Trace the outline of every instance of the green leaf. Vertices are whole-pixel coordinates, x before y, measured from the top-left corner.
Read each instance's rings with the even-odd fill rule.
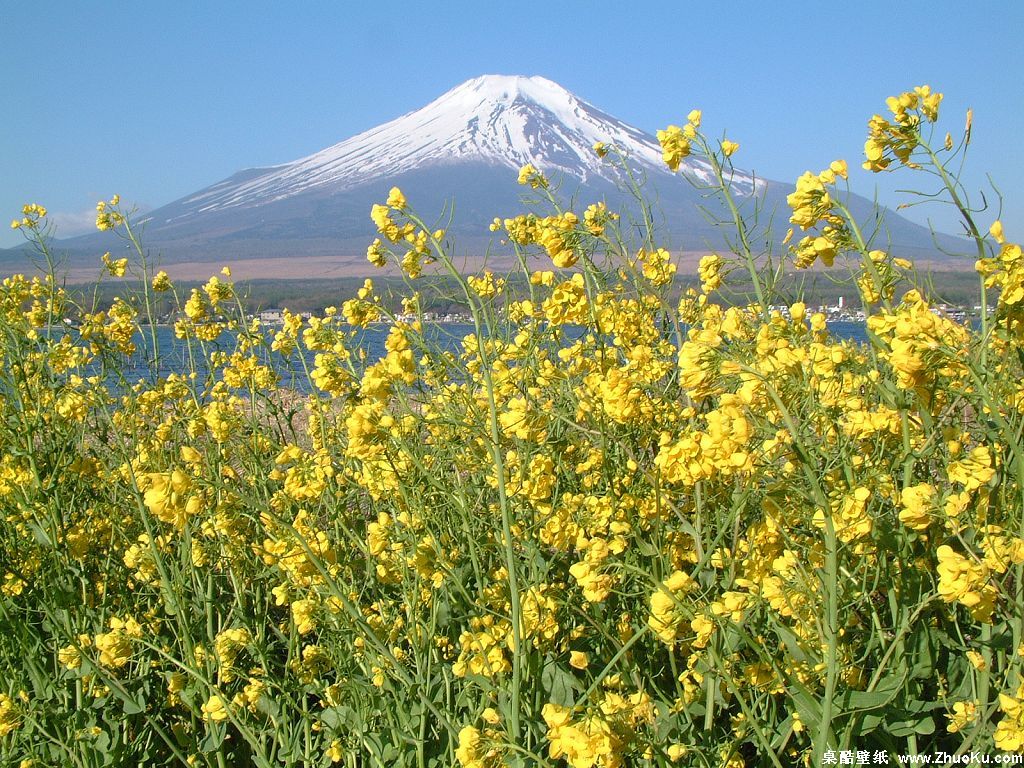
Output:
[[[95,750],[102,754],[106,754],[110,746],[111,741],[110,736],[106,731],[102,731],[95,739],[92,746]]]
[[[204,753],[210,753],[216,751],[224,742],[226,734],[226,729],[223,725],[211,724],[206,737],[200,744],[200,751]]]
[[[542,688],[545,692],[549,702],[563,706],[572,707],[575,703],[575,696],[579,691],[580,687],[577,679],[554,660],[550,659],[544,666],[541,677]]]
[[[140,714],[146,712],[146,702],[143,693],[139,692],[133,698],[121,697],[123,712],[127,716]]]
[[[639,537],[635,544],[637,550],[643,557],[651,557],[656,556],[659,552],[658,548],[651,542]]]
[[[911,679],[930,680],[935,679],[935,672],[937,657],[936,641],[926,627],[915,632],[911,661],[910,673]]]
[[[860,722],[857,732],[862,736],[869,734],[876,730],[885,720],[885,714],[869,713],[864,715]]]
[[[888,715],[885,728],[892,736],[905,737],[913,734],[928,735],[934,733],[936,727],[934,717],[930,712],[943,707],[942,702],[930,702],[919,700],[913,700],[903,707],[892,711]]]
[[[891,702],[904,687],[904,679],[900,676],[890,675],[885,678],[871,691],[846,690],[838,697],[837,704],[842,712],[846,714],[851,714],[859,712],[866,712],[882,708]]]
[[[891,735],[897,737],[905,737],[913,734],[926,735],[934,733],[935,729],[934,719],[930,716],[917,719],[908,719],[886,720],[885,730]]]

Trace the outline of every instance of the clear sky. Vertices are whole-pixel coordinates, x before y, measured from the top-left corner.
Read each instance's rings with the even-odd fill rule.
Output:
[[[869,116],[884,109],[885,97],[924,83],[945,93],[940,125],[955,133],[963,128],[965,109],[974,108],[974,140],[965,179],[976,198],[989,173],[1003,195],[1003,218],[1008,238],[1024,238],[1024,45],[1024,2],[929,0],[673,3],[446,0],[440,3],[282,2],[115,2],[43,1],[5,6],[0,18],[0,222],[15,217],[27,201],[47,205],[65,236],[92,222],[95,202],[116,193],[144,208],[158,207],[245,168],[291,161],[419,107],[466,79],[482,74],[544,75],[625,122],[652,132],[701,107],[708,131],[725,131],[742,145],[735,163],[766,178],[791,182],[805,170],[819,170],[838,157],[859,165]],[[857,173],[852,180],[857,191],[892,205],[901,201],[895,190],[921,181],[904,175]],[[956,231],[948,210],[929,205],[910,214]],[[5,225],[0,232],[0,246],[20,241]],[[978,216],[987,225],[995,211]]]

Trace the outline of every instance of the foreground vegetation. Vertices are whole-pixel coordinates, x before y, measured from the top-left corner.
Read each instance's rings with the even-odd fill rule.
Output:
[[[101,204],[96,223],[137,245],[138,262],[105,259],[110,273],[135,275],[139,289],[104,308],[75,305],[52,270],[46,279],[8,278],[0,289],[0,509],[0,762],[12,765],[399,765],[418,766],[823,765],[845,750],[863,750],[877,763],[901,753],[1024,751],[1024,514],[1021,249],[1004,241],[1001,223],[980,227],[955,174],[971,135],[931,142],[941,96],[921,87],[889,101],[890,116],[871,118],[866,155],[870,169],[925,173],[962,213],[980,276],[976,304],[998,295],[997,312],[972,330],[934,314],[923,288],[896,294],[897,283],[918,284],[912,265],[885,250],[884,232],[853,220],[842,203],[846,163],[800,178],[790,201],[795,232],[787,255],[753,250],[765,237],[755,199],[736,197],[728,184],[737,143],[706,139],[698,111],[658,135],[673,170],[690,155],[708,163],[730,212],[734,253],[702,260],[698,287],[680,291],[672,262],[643,220],[626,226],[599,203],[573,214],[548,195],[549,208],[494,222],[519,256],[518,276],[458,275],[448,239],[416,216],[398,189],[371,212],[381,234],[367,252],[372,263],[399,262],[410,286],[402,310],[415,316],[431,298],[420,272],[437,268],[471,311],[475,328],[456,354],[431,348],[417,320],[395,322],[380,361],[358,354],[358,329],[393,312],[368,280],[351,299],[306,321],[289,314],[281,328],[261,329],[225,274],[183,295],[150,263],[117,199]],[[791,271],[847,257],[868,318],[869,345],[838,341],[796,295],[785,314],[771,311]],[[161,352],[152,322],[163,296],[180,311],[175,333],[189,342],[194,370],[125,382],[124,361],[140,343],[157,371]],[[316,351],[308,399],[280,388],[272,359]],[[16,223],[50,260],[45,210],[28,205]],[[546,177],[528,165],[519,180],[544,195]],[[749,287],[744,302],[722,301],[730,281]],[[612,146],[596,146],[608,162],[621,162]],[[639,224],[646,241],[622,242]]]

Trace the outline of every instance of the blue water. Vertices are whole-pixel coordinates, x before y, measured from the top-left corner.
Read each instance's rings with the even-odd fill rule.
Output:
[[[835,337],[859,343],[868,343],[865,322],[847,321],[835,321],[828,324],[828,329]]]
[[[157,340],[160,350],[160,365],[156,375],[164,377],[172,373],[184,374],[194,371],[201,380],[207,373],[204,356],[195,348],[196,355],[190,360],[188,347],[185,342],[176,338],[172,328],[160,325],[156,330]],[[306,370],[313,370],[316,353],[306,350],[300,342],[290,358],[273,353],[270,362],[281,377],[281,385],[301,391],[308,391],[310,387]],[[424,325],[424,336],[431,347],[442,351],[459,352],[463,337],[474,332],[473,325],[460,323]],[[148,329],[145,340],[140,334],[136,341],[139,351],[129,359],[127,366],[119,365],[121,377],[109,376],[109,383],[115,386],[135,383],[141,379],[149,379],[152,374],[146,351],[151,346]],[[390,329],[389,325],[379,324],[361,330],[354,349],[365,350],[365,365],[378,360],[385,354],[385,342]],[[835,337],[865,344],[867,338],[864,323],[835,321],[829,324],[829,329]],[[230,354],[234,350],[234,337],[226,333],[218,341],[205,344],[207,351],[219,350]],[[570,339],[582,332],[568,329],[566,335]]]
[[[192,342],[191,358],[188,344],[176,337],[170,326],[157,326],[156,333],[159,357],[158,377],[165,377],[172,373],[186,374],[194,371],[201,380],[207,374],[206,357],[215,350],[230,354],[235,350],[235,336],[226,332],[215,342]],[[287,357],[263,348],[256,352],[260,357],[269,356],[268,362],[279,375],[282,386],[307,391],[310,387],[307,371],[313,370],[317,353],[306,349],[300,338],[292,355]],[[138,351],[128,359],[128,364],[119,366],[124,381],[110,381],[111,384],[129,384],[152,377],[152,368],[149,357],[152,347],[150,332],[147,328],[144,333],[137,334],[135,341]],[[458,323],[424,325],[423,335],[427,343],[435,350],[458,352],[463,337],[474,332],[474,325]],[[356,367],[377,361],[386,354],[385,344],[391,325],[375,324],[360,331],[350,349],[354,356],[365,350],[365,360]],[[271,335],[275,329],[269,328]]]

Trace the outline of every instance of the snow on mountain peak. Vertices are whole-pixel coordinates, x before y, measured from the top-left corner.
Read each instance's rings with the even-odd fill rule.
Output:
[[[662,160],[660,147],[654,138],[584,102],[558,84],[540,76],[481,75],[458,85],[422,108],[294,162],[238,176],[207,189],[183,202],[195,211],[207,211],[255,205],[311,191],[346,190],[371,181],[431,165],[478,161],[504,165],[514,171],[529,162],[549,174],[564,174],[585,182],[591,175],[613,180],[617,173],[592,150],[595,142],[605,142],[618,147],[633,165],[652,175],[669,174]],[[708,168],[701,162],[691,162],[685,170],[695,177],[708,179]],[[754,181],[739,173],[733,182],[743,191],[749,191]]]
[[[503,75],[483,75],[467,81],[448,92],[445,96],[471,92],[491,101],[500,102],[511,100],[520,97],[537,102],[543,102],[552,98],[565,99],[573,99],[572,94],[556,83],[541,76]]]

